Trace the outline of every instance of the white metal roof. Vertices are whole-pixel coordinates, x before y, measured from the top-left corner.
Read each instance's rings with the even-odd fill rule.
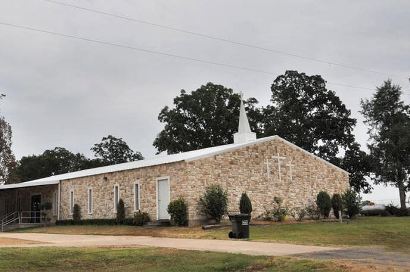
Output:
[[[275,135],[269,137],[261,138],[251,142],[236,144],[230,144],[208,148],[170,155],[159,155],[152,158],[108,166],[89,169],[68,173],[20,183],[14,184],[0,185],[0,190],[17,188],[37,186],[57,184],[61,181],[70,179],[96,175],[101,174],[121,171],[146,167],[182,161],[191,161],[207,157],[226,152],[247,146],[275,139],[280,140],[304,152],[309,155],[314,157],[337,169],[347,173],[346,171],[326,161],[279,137]]]

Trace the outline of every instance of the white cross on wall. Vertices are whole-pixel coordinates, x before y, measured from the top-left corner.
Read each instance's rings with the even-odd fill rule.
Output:
[[[281,182],[281,160],[285,160],[287,158],[285,157],[280,157],[278,152],[277,156],[272,156],[272,159],[277,159],[278,163],[278,170],[279,182]]]

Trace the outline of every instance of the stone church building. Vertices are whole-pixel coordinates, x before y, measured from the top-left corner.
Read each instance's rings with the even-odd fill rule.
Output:
[[[349,186],[349,173],[338,167],[302,149],[280,137],[274,136],[258,139],[250,129],[243,104],[241,104],[238,134],[233,135],[235,143],[166,156],[156,156],[155,158],[74,172],[16,184],[0,185],[0,219],[17,214],[33,223],[42,221],[40,213],[42,204],[51,202],[51,209],[47,211],[50,221],[71,219],[74,203],[80,206],[83,219],[115,218],[117,204],[120,198],[125,202],[126,214],[129,218],[138,210],[148,213],[152,220],[170,219],[167,210],[168,202],[182,196],[188,203],[190,225],[198,224],[203,218],[199,211],[198,201],[208,185],[219,184],[227,191],[229,204],[228,210],[232,212],[238,211],[240,197],[243,192],[247,193],[252,201],[254,217],[263,214],[266,208],[271,209],[274,196],[283,198],[284,204],[291,208],[305,206],[316,198],[318,191],[327,191],[330,195],[344,192]]]

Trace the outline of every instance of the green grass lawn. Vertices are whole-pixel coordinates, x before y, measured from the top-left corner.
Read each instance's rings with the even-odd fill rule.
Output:
[[[282,258],[259,257],[236,254],[218,253],[191,251],[166,249],[148,248],[126,249],[114,249],[104,248],[100,249],[48,248],[2,248],[0,252],[0,271],[124,271],[237,271],[347,271],[347,266],[336,263],[280,257]]]
[[[410,217],[365,217],[353,220],[348,223],[324,222],[301,224],[278,224],[263,226],[254,226],[250,228],[252,240],[271,241],[276,241],[301,244],[326,245],[349,246],[381,246],[389,250],[398,251],[410,254]],[[221,229],[206,233],[209,238],[225,238],[227,230]]]
[[[349,223],[325,222],[293,224],[283,224],[279,223],[270,225],[260,226],[251,226],[250,230],[251,240],[270,241],[293,243],[300,244],[323,245],[350,246],[380,246],[389,250],[398,251],[410,254],[410,217],[365,217],[353,220]],[[52,226],[54,227],[43,228],[27,229],[22,231],[29,232],[79,234],[127,235],[148,235],[162,237],[198,238],[221,239],[228,239],[229,228],[224,228],[204,231],[200,228],[179,228],[175,227],[148,229],[139,227],[127,226]]]

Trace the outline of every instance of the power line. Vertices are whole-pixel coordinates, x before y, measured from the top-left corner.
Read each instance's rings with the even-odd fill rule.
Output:
[[[235,45],[259,50],[263,51],[287,56],[306,60],[323,64],[332,65],[347,69],[367,72],[379,74],[384,75],[389,77],[394,76],[398,77],[398,76],[370,69],[365,68],[332,61],[305,56],[288,52],[281,50],[269,48],[243,42],[236,41],[225,38],[215,36],[202,33],[179,28],[156,23],[151,22],[126,16],[115,14],[100,10],[93,9],[85,7],[72,4],[65,3],[53,0],[41,0],[43,1],[54,4],[73,8],[102,15],[108,16],[132,22],[142,24],[173,31],[195,36],[214,40]]]
[[[218,62],[211,61],[195,58],[173,54],[164,52],[141,48],[136,47],[122,44],[109,42],[90,38],[67,34],[41,29],[9,23],[3,22],[0,21],[0,25],[11,27],[16,29],[20,29],[62,37],[67,38],[79,40],[89,42],[96,44],[104,45],[131,50],[152,54],[182,59],[194,62],[203,63],[212,65],[225,67],[242,70],[258,73],[268,74],[273,76],[275,74],[272,72],[258,69]],[[374,90],[373,88],[363,87],[340,83],[332,82],[327,82],[328,84],[333,85],[351,88],[369,90]]]

